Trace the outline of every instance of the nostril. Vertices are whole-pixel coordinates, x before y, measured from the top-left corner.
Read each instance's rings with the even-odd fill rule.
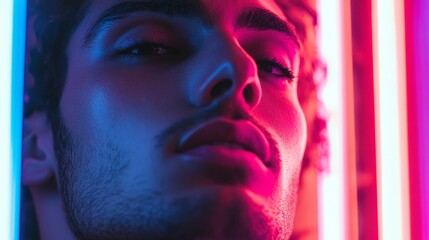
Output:
[[[233,84],[231,80],[226,80],[219,82],[211,89],[210,94],[212,98],[216,98],[224,94],[231,88]]]
[[[251,84],[250,84],[246,86],[243,92],[243,95],[245,100],[248,104],[252,105],[255,100],[255,92],[253,88],[255,87]]]

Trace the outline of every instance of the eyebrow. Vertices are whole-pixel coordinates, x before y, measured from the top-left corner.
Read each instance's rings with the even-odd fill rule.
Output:
[[[237,19],[236,28],[246,28],[258,30],[262,31],[267,30],[271,30],[279,32],[284,34],[291,39],[299,46],[299,44],[295,30],[292,24],[284,20],[283,20],[273,13],[265,9],[261,8],[250,8],[242,13]]]
[[[203,13],[201,3],[197,0],[157,0],[149,0],[147,1],[130,1],[117,4],[103,12],[93,25],[89,29],[86,34],[84,40],[84,46],[88,46],[99,32],[112,23],[123,19],[130,15],[141,12],[145,12],[158,13],[169,16],[178,16],[191,18],[196,17],[202,19],[205,23],[207,18]]]
[[[91,44],[97,34],[112,23],[123,19],[130,15],[141,12],[145,12],[158,13],[169,16],[178,16],[190,18],[199,18],[205,26],[212,26],[213,22],[209,18],[200,1],[198,0],[148,0],[146,1],[131,1],[123,2],[113,6],[102,13],[93,25],[88,30],[84,38],[84,46],[87,46]],[[245,10],[236,20],[235,27],[253,29],[262,31],[267,30],[273,30],[284,34],[295,42],[300,47],[293,25],[288,22],[283,20],[273,13],[265,9],[255,7]]]

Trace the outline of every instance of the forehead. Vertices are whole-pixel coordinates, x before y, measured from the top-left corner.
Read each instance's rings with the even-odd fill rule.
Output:
[[[201,18],[207,22],[213,25],[230,24],[235,22],[240,14],[247,9],[256,8],[260,8],[265,9],[277,16],[282,20],[287,21],[287,20],[277,3],[273,0],[136,0],[92,0],[87,12],[87,14],[84,22],[88,22],[90,23],[95,21],[108,9],[122,3],[133,2],[138,2],[157,5],[169,6],[172,12],[177,12],[177,8],[188,9],[189,13]]]

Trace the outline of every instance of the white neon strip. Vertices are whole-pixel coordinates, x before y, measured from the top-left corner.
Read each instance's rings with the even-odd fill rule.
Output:
[[[19,219],[20,197],[21,139],[22,117],[24,61],[25,40],[26,4],[26,0],[4,0],[0,9],[0,32],[2,37],[0,43],[0,133],[0,217],[0,240],[7,239],[19,239]]]
[[[12,44],[13,4],[12,0],[3,0],[0,9],[0,31],[1,35],[0,48],[0,127],[0,194],[0,224],[1,228],[0,235],[0,239],[12,239],[12,231],[13,231],[11,223],[13,210],[12,209],[12,177],[11,173],[12,165],[11,123],[11,94],[12,64],[11,60],[12,54]]]
[[[319,1],[319,39],[321,56],[326,63],[328,68],[327,77],[327,82],[321,97],[329,113],[328,130],[330,145],[330,150],[329,169],[319,174],[318,179],[318,207],[319,225],[318,232],[320,240],[341,240],[346,239],[346,235],[344,226],[345,222],[345,212],[344,205],[345,201],[344,194],[344,136],[343,90],[344,62],[342,58],[343,54],[342,30],[341,7],[341,0]]]
[[[409,202],[408,179],[408,162],[406,108],[406,87],[404,37],[404,15],[403,0],[373,0],[374,73],[376,112],[377,158],[377,175],[379,222],[379,239],[384,240],[410,240],[409,225]]]

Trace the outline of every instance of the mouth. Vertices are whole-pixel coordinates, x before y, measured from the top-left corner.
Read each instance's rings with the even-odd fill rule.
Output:
[[[269,164],[269,145],[268,141],[260,129],[250,122],[242,120],[240,121],[236,121],[223,117],[219,117],[203,123],[192,129],[183,135],[179,142],[177,152],[183,154],[189,153],[191,152],[200,154],[203,157],[214,158],[214,161],[221,161],[227,158],[236,158],[249,159],[249,157],[244,157],[251,155],[251,159],[257,159],[267,167]],[[247,160],[251,161],[255,160]]]

